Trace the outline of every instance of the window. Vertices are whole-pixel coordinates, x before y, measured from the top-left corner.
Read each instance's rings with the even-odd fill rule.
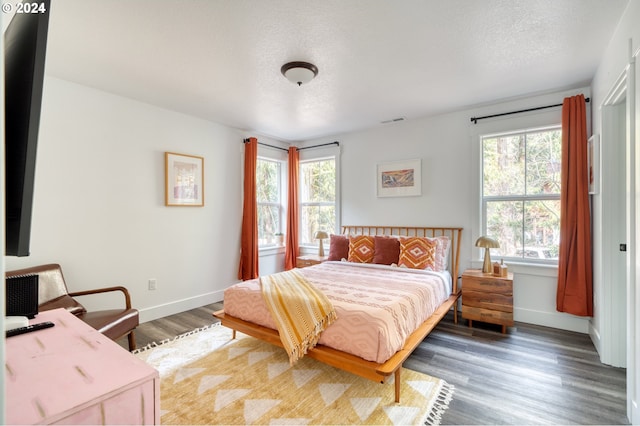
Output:
[[[557,262],[558,256],[560,215],[561,153],[561,127],[535,129],[503,134],[485,136],[481,137],[482,173],[482,211],[484,234],[499,240],[500,247],[495,253],[500,256],[542,263]]]
[[[299,176],[300,216],[299,245],[318,245],[313,238],[316,231],[321,230],[331,233],[335,232],[336,222],[336,159],[332,157],[300,162]]]
[[[257,161],[256,186],[258,217],[258,239],[259,247],[266,247],[276,245],[275,234],[283,232],[282,224],[283,220],[282,189],[282,180],[281,176],[282,162],[275,160],[259,157]]]

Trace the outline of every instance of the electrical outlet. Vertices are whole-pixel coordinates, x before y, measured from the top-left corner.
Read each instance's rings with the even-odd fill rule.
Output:
[[[148,289],[151,290],[156,290],[157,288],[157,280],[155,279],[149,279],[148,282]]]

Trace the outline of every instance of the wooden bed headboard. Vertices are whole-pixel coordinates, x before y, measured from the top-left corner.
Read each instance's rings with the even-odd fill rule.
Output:
[[[463,228],[451,227],[416,227],[394,226],[360,226],[346,225],[342,227],[342,234],[351,235],[384,235],[429,237],[448,236],[451,242],[449,267],[453,282],[453,293],[456,294],[459,290],[458,284],[460,247]]]

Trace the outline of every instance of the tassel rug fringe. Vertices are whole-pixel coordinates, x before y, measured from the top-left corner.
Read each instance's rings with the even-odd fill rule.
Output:
[[[443,381],[440,389],[431,409],[425,418],[422,423],[429,426],[440,425],[444,412],[448,409],[449,405],[453,398],[455,387]]]
[[[154,342],[150,343],[143,347],[136,349],[130,352],[135,355],[161,346],[169,343],[177,341],[189,336],[211,329],[215,327],[220,327],[220,323],[214,323],[209,325],[198,328],[182,334],[170,339],[165,339],[159,342]]]

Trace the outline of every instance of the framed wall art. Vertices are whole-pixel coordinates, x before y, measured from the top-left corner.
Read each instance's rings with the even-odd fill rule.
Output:
[[[599,153],[600,148],[599,139],[599,135],[595,134],[588,139],[587,146],[588,174],[589,194],[597,194],[599,189],[599,174],[600,170],[599,165]]]
[[[204,206],[204,161],[203,157],[175,153],[169,152],[165,152],[165,206],[195,206],[199,207]]]
[[[421,159],[411,159],[413,160],[398,161],[381,163],[377,165],[377,197],[421,196]]]

